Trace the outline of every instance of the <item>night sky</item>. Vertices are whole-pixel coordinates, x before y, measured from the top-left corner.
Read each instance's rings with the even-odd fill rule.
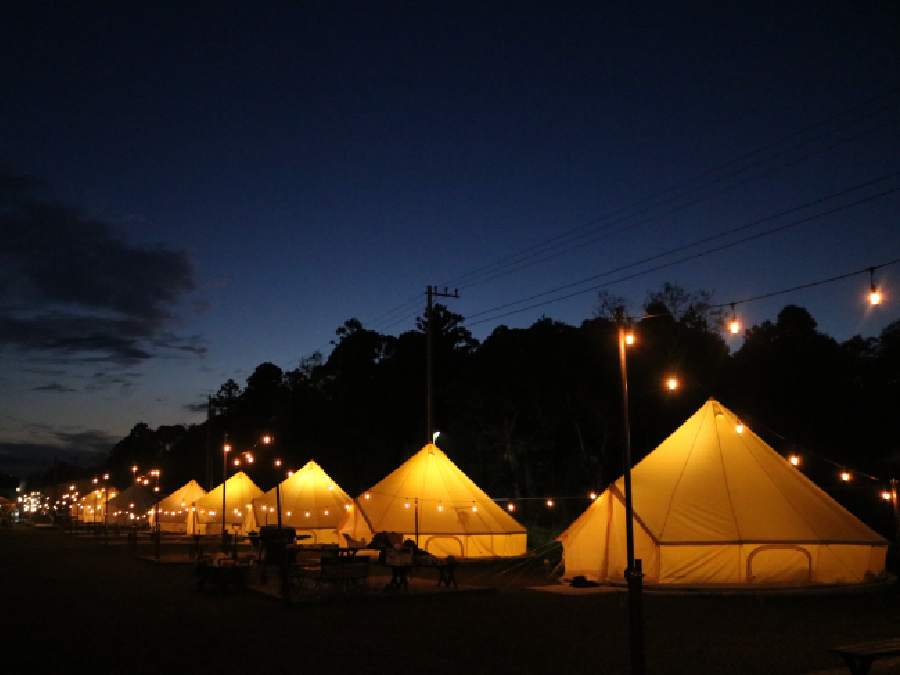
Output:
[[[647,2],[636,8],[566,5],[423,3],[322,3],[221,3],[167,10],[124,3],[21,4],[0,21],[0,196],[0,470],[25,471],[51,459],[107,449],[139,420],[155,426],[203,419],[193,408],[230,376],[241,382],[265,359],[290,369],[316,349],[326,349],[336,327],[351,316],[387,333],[410,329],[427,283],[459,285],[462,298],[451,302],[480,340],[497,325],[526,326],[543,315],[577,324],[596,310],[596,290],[500,318],[495,317],[555,296],[475,314],[747,225],[734,234],[567,289],[565,295],[729,242],[735,246],[609,286],[637,312],[647,293],[665,282],[712,290],[721,303],[900,258],[900,61],[897,3],[749,3],[746,7]],[[890,288],[900,286],[900,265],[879,273],[890,301],[874,313],[863,306],[864,276],[740,308],[746,323],[772,318],[789,301],[809,307],[823,331],[835,336],[874,335],[900,314]],[[737,239],[806,218],[804,222],[740,244]]]

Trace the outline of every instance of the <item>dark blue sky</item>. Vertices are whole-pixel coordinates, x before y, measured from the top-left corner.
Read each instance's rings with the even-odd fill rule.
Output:
[[[20,246],[0,250],[6,269],[0,332],[0,464],[15,468],[16,459],[103,448],[141,419],[153,425],[200,419],[186,408],[231,376],[240,381],[263,359],[292,368],[300,357],[326,345],[337,325],[353,315],[368,321],[418,295],[426,283],[456,282],[464,273],[599,219],[582,239],[562,239],[556,256],[464,289],[453,308],[467,316],[822,199],[818,204],[746,229],[747,235],[839,207],[834,214],[610,287],[635,307],[664,281],[713,290],[721,302],[801,283],[900,256],[899,194],[878,195],[898,187],[900,18],[891,3],[706,5],[550,6],[372,3],[216,4],[193,9],[81,4],[67,8],[31,3],[4,17],[0,35],[5,93],[0,108],[0,171],[42,181],[29,189],[11,180],[13,195],[46,205],[53,201],[78,209],[59,217],[4,220],[4,227],[28,230]],[[786,301],[804,304],[835,337],[875,333],[900,314],[892,302],[876,313],[864,311],[862,278],[741,308],[747,322],[772,318]],[[480,339],[499,323],[526,326],[543,314],[576,323],[593,313],[597,294],[591,292],[560,302],[471,326]],[[412,326],[412,307],[374,325],[395,332]],[[899,285],[896,267],[880,275],[887,288]]]

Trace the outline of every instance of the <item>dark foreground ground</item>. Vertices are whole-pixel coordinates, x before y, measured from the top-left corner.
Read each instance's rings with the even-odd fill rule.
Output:
[[[132,558],[125,547],[72,537],[56,530],[0,529],[0,671],[8,673],[68,672],[111,673],[387,673],[471,675],[477,673],[605,674],[626,672],[625,601],[620,593],[570,597],[516,588],[502,580],[497,594],[349,600],[288,607],[254,592],[220,594],[195,592],[191,567],[153,564]],[[645,600],[649,674],[806,673],[840,666],[826,649],[834,644],[900,635],[900,595],[894,591],[819,597],[737,597],[647,596]],[[893,672],[897,663],[874,672]]]

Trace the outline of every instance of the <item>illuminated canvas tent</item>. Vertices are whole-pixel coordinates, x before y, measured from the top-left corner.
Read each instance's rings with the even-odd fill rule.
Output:
[[[345,544],[344,538],[338,534],[338,528],[348,512],[354,508],[351,498],[334,482],[316,462],[310,461],[280,484],[282,524],[296,529],[297,534],[309,534],[310,538],[302,541],[312,544]],[[274,488],[254,502],[256,521],[260,524],[277,524],[276,493]]]
[[[189,534],[198,533],[197,502],[208,493],[193,479],[186,484],[160,501],[158,507],[160,527],[160,531]],[[149,515],[150,524],[155,526],[157,511],[154,507]],[[221,510],[221,493],[220,491],[218,505]]]
[[[147,512],[155,502],[155,496],[151,489],[142,485],[132,485],[111,499],[109,503],[109,524],[132,525],[145,521]]]
[[[349,512],[341,531],[354,539],[368,541],[376,532],[394,532],[402,534],[404,539],[418,540],[419,547],[439,556],[451,555],[469,557],[516,556],[526,552],[526,530],[471,481],[435,444],[429,444],[356,500],[357,507]]]
[[[635,558],[641,558],[647,583],[696,585],[715,584],[824,584],[861,582],[884,573],[887,542],[837,503],[764,442],[719,402],[711,399],[633,469]],[[622,581],[626,563],[623,479],[610,486],[559,538],[563,546],[566,575],[605,581]]]
[[[105,490],[101,488],[94,488],[83,496],[78,502],[78,512],[76,516],[78,520],[84,523],[104,523],[104,513],[107,499]],[[112,492],[116,491],[113,488]]]
[[[262,492],[242,470],[225,481],[225,522],[229,531],[244,534],[258,529],[255,519],[252,505],[254,500],[262,496]],[[223,519],[222,510],[223,484],[221,484],[196,501],[198,534],[213,534],[220,532]]]

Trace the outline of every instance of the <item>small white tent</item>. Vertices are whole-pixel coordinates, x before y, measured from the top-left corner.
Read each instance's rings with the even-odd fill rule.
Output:
[[[721,404],[711,399],[632,470],[634,517],[635,557],[641,559],[647,583],[694,585],[723,584],[825,584],[862,582],[884,573],[887,542],[836,502],[762,440]],[[623,483],[621,478],[598,497],[559,538],[563,546],[566,575],[605,581],[622,581],[626,564]]]

